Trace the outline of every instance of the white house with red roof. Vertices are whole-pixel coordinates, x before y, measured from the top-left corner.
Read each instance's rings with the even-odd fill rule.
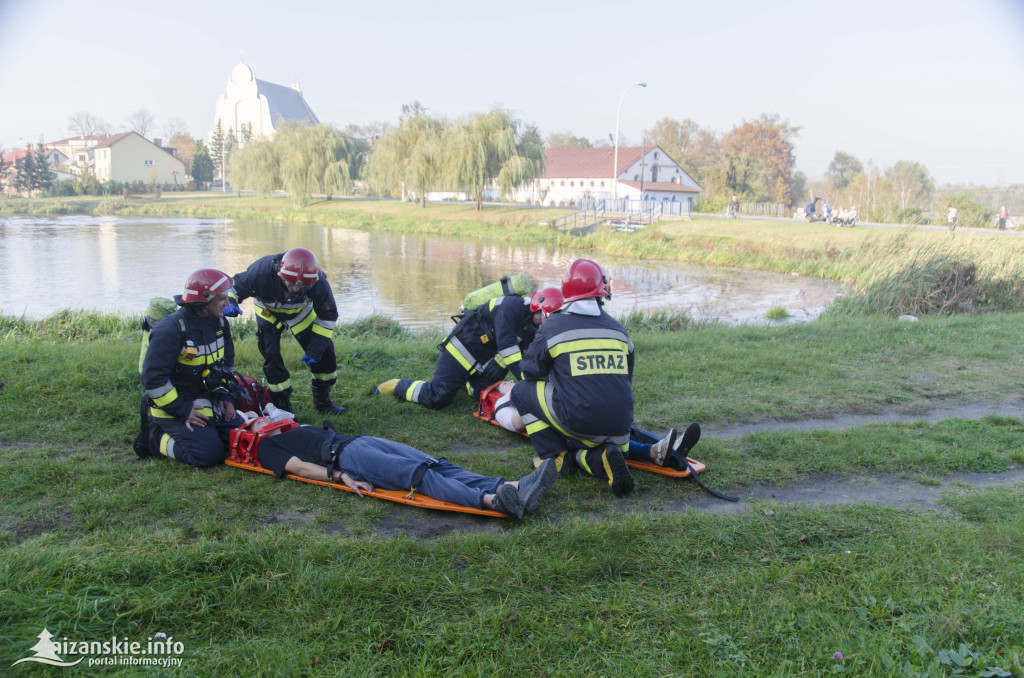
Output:
[[[617,197],[634,200],[643,199],[656,201],[693,203],[702,191],[695,180],[658,146],[646,147],[620,147],[618,151],[617,176],[614,147],[584,148],[545,148],[546,166],[543,175],[515,195],[516,201],[548,206],[572,206],[615,197],[617,183]]]

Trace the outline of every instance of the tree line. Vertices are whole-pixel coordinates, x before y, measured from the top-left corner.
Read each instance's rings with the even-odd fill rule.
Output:
[[[218,120],[208,145],[194,139],[176,117],[162,127],[168,143],[197,187],[224,176],[233,187],[266,194],[283,189],[300,204],[308,204],[312,196],[351,194],[354,190],[376,196],[414,198],[424,206],[428,193],[439,190],[470,195],[480,210],[485,190],[494,186],[506,199],[544,173],[544,148],[609,146],[610,140],[592,141],[568,132],[553,132],[545,139],[534,124],[522,121],[501,108],[455,120],[433,115],[418,101],[403,106],[397,127],[383,122],[339,130],[331,125],[282,124],[272,138],[255,138],[251,126],[225,130]],[[717,213],[734,195],[744,202],[780,203],[796,208],[820,196],[836,207],[856,208],[862,220],[923,224],[950,205],[957,206],[963,224],[986,226],[1002,203],[1018,214],[1024,207],[1024,187],[1015,186],[982,195],[976,186],[938,188],[925,165],[903,160],[883,169],[838,150],[823,177],[811,180],[795,169],[794,142],[801,128],[775,114],[763,114],[722,134],[691,121],[666,117],[642,132],[642,145],[659,146],[700,184],[702,191],[696,210]],[[52,192],[55,184],[45,168],[42,146],[30,147],[21,168],[0,168],[0,181],[10,193]],[[71,117],[69,127],[85,137],[110,132],[110,126],[87,111]],[[130,114],[125,124],[145,137],[154,128],[154,117],[143,108]],[[74,192],[108,192],[87,173],[75,182]]]

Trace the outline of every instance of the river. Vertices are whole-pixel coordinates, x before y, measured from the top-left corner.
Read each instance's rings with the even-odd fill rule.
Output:
[[[300,245],[315,252],[332,285],[343,322],[373,313],[387,314],[411,329],[433,329],[451,325],[448,316],[457,310],[466,293],[513,272],[525,272],[542,286],[557,285],[566,267],[579,254],[561,250],[419,235],[373,233],[315,225],[184,218],[73,217],[0,219],[0,313],[39,320],[61,309],[140,314],[152,297],[180,294],[186,276],[195,269],[212,266],[233,274],[243,270],[258,257]],[[840,288],[836,283],[805,277],[732,269],[686,267],[672,262],[640,262],[597,256],[613,280],[614,297],[607,310],[618,317],[633,310],[680,309],[697,318],[715,318],[727,323],[765,322],[765,312],[775,306],[787,309],[791,322],[814,319],[833,299]],[[251,314],[251,300],[242,307]]]

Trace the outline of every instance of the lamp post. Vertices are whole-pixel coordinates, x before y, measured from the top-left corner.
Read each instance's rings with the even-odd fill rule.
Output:
[[[630,86],[624,91],[619,100],[617,109],[616,120],[614,148],[614,161],[612,181],[613,187],[613,197],[616,201],[617,199],[618,154],[619,130],[619,120],[622,102],[625,96],[632,88],[637,86],[646,88],[647,83],[641,82]]]

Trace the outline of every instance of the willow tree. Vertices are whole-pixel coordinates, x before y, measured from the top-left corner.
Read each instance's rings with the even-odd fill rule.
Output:
[[[231,172],[234,184],[241,189],[252,190],[265,195],[283,187],[280,170],[280,163],[275,143],[267,139],[261,139],[256,141],[252,141],[238,150],[231,159]]]
[[[389,129],[378,141],[364,167],[363,174],[375,192],[392,194],[402,190],[403,199],[406,186],[417,194],[421,207],[425,207],[427,193],[442,182],[447,161],[443,142],[448,125],[443,119],[433,118],[421,113],[404,118],[398,127]]]
[[[482,210],[483,192],[488,186],[497,184],[503,196],[509,196],[518,188],[531,182],[543,172],[544,154],[542,145],[535,134],[525,134],[529,129],[503,109],[495,109],[487,113],[475,115],[459,124],[452,130],[449,141],[445,145],[447,175],[454,184],[467,188],[474,198],[477,210]]]
[[[280,163],[280,175],[283,186],[291,198],[303,206],[308,205],[312,195],[321,193],[331,195],[350,191],[352,183],[349,170],[350,142],[331,125],[322,124],[311,127],[287,122],[278,129],[273,140]]]

